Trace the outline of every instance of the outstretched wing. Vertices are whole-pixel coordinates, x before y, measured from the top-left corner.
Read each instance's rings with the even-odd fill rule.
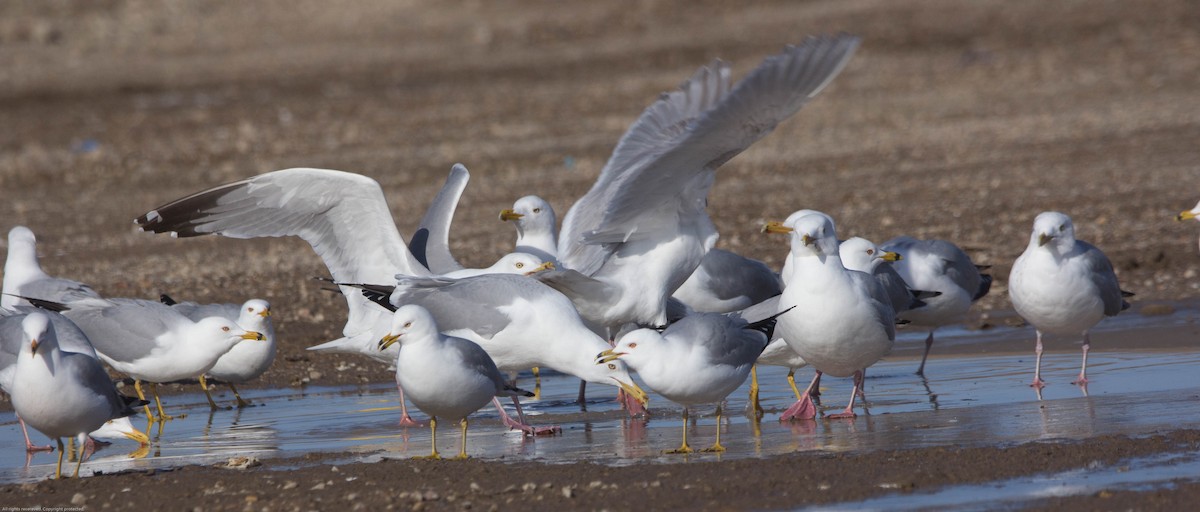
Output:
[[[560,260],[568,267],[589,275],[601,266],[615,248],[615,244],[640,237],[652,237],[658,231],[677,222],[679,212],[701,212],[717,168],[772,131],[778,123],[792,115],[839,73],[860,42],[856,36],[813,37],[768,59],[730,91],[728,65],[719,61],[702,68],[678,88],[650,106],[625,134],[592,189],[572,207],[565,218],[559,249]]]
[[[272,172],[203,191],[156,208],[135,220],[141,229],[157,233],[170,232],[183,238],[213,233],[234,238],[297,236],[307,241],[322,259],[335,280],[343,282],[387,283],[397,274],[427,275],[428,271],[409,252],[395,225],[379,184],[375,180],[361,175],[331,170],[297,168]],[[357,290],[342,288],[350,309],[347,327],[369,324],[367,309],[373,307]]]

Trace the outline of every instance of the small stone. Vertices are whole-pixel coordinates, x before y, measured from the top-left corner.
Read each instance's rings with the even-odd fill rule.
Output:
[[[282,489],[285,490],[289,490],[298,487],[298,483],[294,481],[287,481],[283,484]]]
[[[259,498],[255,495],[249,495],[245,496],[244,501],[248,503],[255,503],[257,502]]]
[[[312,380],[319,380],[322,376],[323,375],[319,372],[314,370],[309,372],[309,378]]]
[[[526,493],[529,493],[535,491],[538,485],[532,482],[529,482],[522,485],[521,490]]]
[[[71,499],[71,504],[77,506],[82,506],[86,504],[88,498],[84,494],[80,493],[75,493]]]
[[[569,487],[563,487],[561,491],[564,497],[569,499],[574,497],[574,490]]]
[[[336,466],[332,466],[331,469],[332,472],[338,472],[340,471],[338,467]]]
[[[326,487],[324,483],[319,483],[310,488],[310,490],[322,490]]]
[[[353,501],[357,499],[359,494],[355,493],[350,493],[344,498],[348,501]]]
[[[470,490],[473,492],[477,493],[482,492],[482,488],[479,484],[475,482],[471,482],[469,486]]]
[[[591,489],[595,489],[603,487],[603,482],[597,480],[589,483],[588,488]]]

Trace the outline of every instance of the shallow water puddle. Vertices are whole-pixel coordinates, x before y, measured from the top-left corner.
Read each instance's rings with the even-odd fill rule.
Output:
[[[1200,481],[1200,452],[1162,454],[1125,460],[1111,466],[1099,466],[980,484],[951,486],[932,492],[896,494],[851,503],[802,509],[810,511],[935,510],[992,510],[1028,506],[1040,500],[1058,497],[1078,496],[1106,490],[1147,490],[1171,485],[1177,481]]]
[[[759,424],[746,415],[748,384],[730,396],[721,424],[725,454],[662,455],[681,443],[681,407],[652,396],[650,420],[629,419],[613,400],[615,387],[589,385],[586,413],[575,402],[579,381],[567,376],[543,373],[541,399],[523,402],[532,424],[562,426],[562,436],[527,440],[500,427],[496,411],[489,406],[472,416],[468,452],[476,458],[564,463],[586,460],[609,464],[759,457],[805,450],[847,451],[909,448],[946,445],[988,445],[1111,434],[1142,433],[1200,425],[1200,383],[1195,376],[1200,351],[1096,351],[1090,356],[1088,396],[1071,383],[1078,371],[1078,352],[1047,353],[1042,362],[1047,383],[1041,402],[1028,384],[1032,377],[1032,353],[931,359],[925,380],[913,374],[917,360],[887,359],[868,371],[866,411],[855,420],[821,420],[780,424],[777,417],[794,399],[783,368],[760,367],[761,400],[767,414]],[[246,396],[260,405],[240,410],[209,411],[201,393],[167,397],[168,413],[187,415],[147,431],[155,441],[145,456],[129,457],[137,447],[125,440],[104,448],[82,466],[84,474],[221,462],[236,456],[277,457],[316,452],[344,453],[340,460],[372,460],[423,455],[429,452],[428,428],[399,429],[396,387],[383,383],[366,387],[248,390]],[[12,411],[0,414],[0,482],[35,481],[53,473],[56,454],[39,452],[26,467],[22,436]],[[716,423],[712,407],[693,412],[688,441],[697,449],[713,444]],[[822,385],[824,406],[834,413],[849,399],[850,379],[827,378]],[[443,455],[457,452],[458,426],[442,423],[438,446]],[[812,377],[811,369],[796,372],[802,386]],[[521,386],[532,386],[529,376],[523,376]],[[34,432],[34,441],[44,443],[45,437]],[[134,425],[145,426],[145,418],[137,418]]]

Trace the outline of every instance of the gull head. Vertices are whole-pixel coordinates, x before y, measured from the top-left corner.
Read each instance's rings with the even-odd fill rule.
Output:
[[[215,316],[201,319],[196,324],[203,334],[209,336],[222,343],[227,344],[229,348],[238,343],[244,340],[264,341],[266,339],[264,335],[259,332],[246,330],[234,322],[224,318]]]
[[[1043,212],[1036,217],[1030,239],[1030,244],[1039,247],[1046,247],[1057,252],[1064,252],[1074,246],[1075,236],[1073,224],[1069,216],[1058,212]]]
[[[600,353],[596,357],[595,364],[584,365],[579,368],[577,376],[585,381],[616,386],[632,397],[645,407],[649,398],[647,393],[633,381],[624,362],[620,360],[621,355],[616,354],[613,348]]]
[[[92,437],[98,439],[127,439],[135,441],[144,446],[150,445],[150,441],[147,435],[138,429],[134,427],[128,417],[110,419],[97,430],[89,434]]]
[[[809,214],[800,217],[793,222],[791,236],[792,255],[797,256],[815,256],[822,257],[839,255],[837,235],[832,221],[828,216],[821,214]]]
[[[529,195],[521,198],[516,201],[511,209],[502,210],[499,217],[503,221],[515,221],[519,232],[534,231],[550,233],[554,230],[556,219],[554,211],[549,203],[541,197],[534,195]]]
[[[45,314],[35,312],[29,314],[22,320],[23,342],[21,348],[22,352],[28,351],[30,357],[36,357],[39,347],[45,354],[48,347],[52,347],[57,345],[57,341],[56,336],[49,319]]]
[[[381,352],[396,343],[402,343],[408,340],[419,340],[437,336],[439,329],[432,315],[423,307],[411,304],[400,307],[394,312],[389,331],[378,343],[378,348]]]
[[[554,268],[552,262],[545,262],[540,258],[532,254],[517,252],[506,254],[490,267],[491,273],[515,274],[528,276],[540,271]]]
[[[1195,207],[1190,210],[1183,211],[1179,213],[1176,217],[1176,221],[1182,221],[1190,219],[1200,219],[1200,202]]]
[[[237,324],[247,331],[251,331],[265,333],[269,331],[268,327],[270,320],[271,312],[270,305],[267,301],[260,299],[252,299],[245,302],[241,308]]]
[[[870,272],[884,262],[898,261],[902,258],[898,253],[881,250],[871,241],[858,237],[852,237],[842,242],[839,246],[839,253],[844,265],[847,269]]]

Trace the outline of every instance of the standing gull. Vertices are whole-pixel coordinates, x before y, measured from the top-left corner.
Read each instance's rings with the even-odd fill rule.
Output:
[[[779,231],[790,232],[793,261],[791,280],[785,288],[780,300],[780,308],[796,307],[798,311],[779,317],[778,333],[802,358],[816,369],[816,376],[802,396],[802,401],[808,404],[798,417],[811,417],[816,414],[808,394],[823,373],[839,377],[854,376],[855,383],[850,402],[842,413],[828,416],[832,418],[854,418],[853,405],[863,385],[864,370],[891,351],[895,335],[895,314],[886,293],[875,279],[866,273],[848,270],[842,264],[835,230],[832,221],[824,215],[806,215],[796,220],[792,227],[779,227]]]
[[[966,314],[973,303],[987,294],[992,283],[992,277],[981,272],[964,251],[952,243],[941,240],[918,240],[905,235],[885,242],[883,248],[903,255],[903,259],[892,264],[910,288],[937,292],[937,295],[923,299],[924,305],[903,311],[897,310],[899,317],[915,326],[929,329],[922,360],[915,374],[923,375],[926,362],[934,340],[934,332],[938,327],[964,321]]]
[[[64,352],[80,354],[99,361],[97,354],[84,333],[72,322],[60,314],[35,308],[31,306],[18,306],[12,309],[0,309],[0,388],[11,395],[22,341],[24,320],[31,314],[45,315],[51,322],[59,348]],[[134,440],[144,445],[149,445],[149,440],[146,435],[132,426],[128,419],[123,417],[110,420],[97,432],[92,432],[91,437],[122,438]],[[32,445],[24,421],[18,416],[25,440],[27,451],[39,451],[53,449],[49,446],[41,447]]]
[[[235,397],[237,407],[242,408],[251,404],[242,398],[234,385],[248,382],[259,377],[269,369],[275,358],[277,350],[274,327],[271,318],[271,307],[267,301],[260,299],[251,299],[240,305],[231,303],[203,305],[191,302],[178,303],[164,294],[159,300],[172,307],[193,321],[199,321],[207,317],[215,316],[234,321],[239,327],[248,332],[262,333],[265,339],[263,343],[239,343],[222,355],[205,374],[227,384]],[[199,380],[210,406],[214,410],[219,408],[211,396],[205,375],[200,375]]]
[[[428,458],[441,459],[437,450],[436,433],[438,418],[460,422],[462,439],[457,459],[466,459],[467,416],[500,396],[532,396],[532,394],[506,384],[497,366],[480,346],[468,340],[441,334],[437,324],[427,310],[417,305],[405,305],[394,312],[392,327],[379,343],[380,351],[394,344],[399,345],[396,366],[396,378],[413,404],[430,416],[431,441],[432,449]]]
[[[1073,384],[1086,387],[1087,356],[1090,347],[1089,330],[1106,316],[1114,316],[1130,306],[1122,297],[1133,295],[1120,289],[1112,264],[1100,250],[1087,242],[1076,240],[1073,223],[1067,215],[1057,212],[1043,212],[1036,217],[1028,246],[1013,265],[1009,282],[1009,296],[1018,314],[1036,328],[1036,355],[1035,374],[1031,386],[1040,390],[1045,384],[1040,375],[1044,333],[1083,336],[1081,372]]]
[[[846,35],[810,38],[798,46],[789,46],[780,54],[768,58],[735,87],[731,87],[729,64],[718,61],[699,69],[691,78],[647,108],[624,135],[591,189],[566,213],[559,239],[558,258],[567,270],[539,273],[539,278],[570,296],[586,319],[612,333],[626,323],[664,327],[668,322],[667,306],[670,295],[694,272],[706,252],[714,246],[718,234],[706,211],[707,196],[719,167],[764,137],[821,91],[842,69],[859,44],[859,38]]]
[[[114,369],[135,379],[135,385],[139,398],[146,398],[141,386],[142,380],[150,383],[158,414],[154,416],[147,407],[146,415],[157,422],[173,418],[165,414],[157,390],[157,384],[199,377],[212,368],[220,357],[242,341],[262,342],[266,339],[262,333],[244,330],[233,321],[214,315],[195,322],[169,306],[154,301],[118,298],[114,299],[87,299],[59,305],[65,316],[77,324],[92,342],[100,358]]]
[[[680,448],[666,453],[690,453],[694,450],[687,443],[689,408],[696,405],[716,403],[717,429],[715,444],[703,451],[721,452],[725,450],[720,441],[722,408],[720,402],[745,382],[755,362],[771,338],[778,314],[752,324],[741,318],[713,313],[696,313],[688,316],[672,324],[661,332],[650,328],[637,329],[622,336],[614,347],[599,353],[596,364],[607,364],[619,359],[626,362],[652,390],[672,401],[683,405],[683,439]]]
[[[87,434],[98,429],[111,419],[130,415],[136,413],[130,407],[130,401],[118,394],[102,365],[95,359],[84,354],[63,351],[59,347],[51,321],[45,314],[31,313],[22,320],[22,339],[11,390],[13,406],[17,414],[31,426],[55,440],[59,451],[56,478],[61,478],[64,451],[62,437],[76,437],[82,445]],[[83,458],[82,454],[78,459],[74,474],[78,478]]]

